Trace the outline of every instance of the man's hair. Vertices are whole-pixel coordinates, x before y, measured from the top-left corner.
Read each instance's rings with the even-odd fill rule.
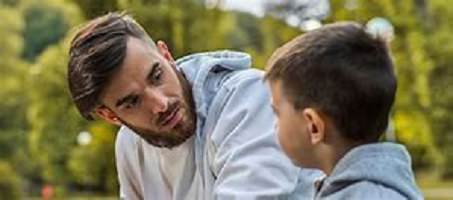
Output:
[[[156,48],[155,44],[140,25],[131,17],[123,13],[110,13],[94,19],[85,24],[76,34],[70,45],[68,69],[68,78],[70,93],[75,104],[81,115],[90,120],[92,119],[92,111],[100,104],[99,99],[103,90],[110,80],[111,76],[121,67],[126,55],[128,38],[132,37],[140,39],[149,44],[152,48]]]
[[[385,41],[378,37],[374,37],[358,24],[350,22],[344,22],[328,25],[295,38],[275,52],[267,63],[268,72],[266,74],[265,79],[272,82],[280,80],[282,84],[282,91],[297,110],[309,107],[314,108],[331,118],[336,128],[344,138],[365,143],[378,141],[380,136],[387,129],[389,113],[395,98],[397,84],[392,61]]]

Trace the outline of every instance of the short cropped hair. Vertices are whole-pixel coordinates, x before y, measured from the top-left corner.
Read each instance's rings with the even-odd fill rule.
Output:
[[[280,48],[272,55],[267,64],[267,72],[264,79],[271,82],[281,80],[283,93],[293,105],[296,110],[312,107],[327,115],[333,122],[335,127],[343,137],[352,140],[366,143],[378,141],[380,136],[384,133],[388,125],[389,114],[395,98],[397,83],[392,62],[386,41],[367,32],[364,27],[356,23],[348,22],[342,22],[325,26],[297,37]]]
[[[68,82],[71,95],[74,102],[81,115],[87,119],[92,120],[92,112],[100,103],[100,95],[114,73],[121,67],[126,55],[128,38],[132,37],[140,39],[149,44],[152,48],[156,48],[155,44],[142,27],[131,17],[124,13],[119,13],[115,12],[101,16],[90,21],[81,28],[76,34],[71,43],[69,52],[68,75]]]

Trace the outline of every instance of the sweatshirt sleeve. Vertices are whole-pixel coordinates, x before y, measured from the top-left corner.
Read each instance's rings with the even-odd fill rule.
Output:
[[[274,132],[274,116],[270,104],[270,98],[268,90],[260,75],[257,71],[249,71],[233,77],[229,80],[235,84],[230,87],[222,88],[224,95],[219,111],[219,117],[213,130],[211,139],[213,140],[215,151],[214,160],[212,166],[213,173],[216,178],[213,194],[213,199],[224,200],[244,199],[253,200],[276,199],[288,199],[297,186],[301,169],[294,166],[281,150]],[[312,193],[306,193],[296,199],[313,199]],[[311,179],[307,183],[306,191],[312,191],[307,187],[313,187]]]

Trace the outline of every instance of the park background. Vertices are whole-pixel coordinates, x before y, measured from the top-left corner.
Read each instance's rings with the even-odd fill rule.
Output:
[[[153,38],[165,40],[176,57],[196,52],[223,49],[246,51],[252,55],[254,67],[263,68],[267,59],[276,48],[296,36],[330,22],[353,20],[368,25],[377,32],[389,36],[398,78],[397,99],[391,117],[391,127],[384,139],[397,141],[406,145],[411,153],[417,180],[428,199],[453,199],[453,90],[448,88],[453,85],[453,7],[448,0],[276,0],[231,1],[227,0],[0,0],[0,200],[39,199],[44,188],[52,188],[54,199],[117,199],[118,186],[114,158],[114,144],[116,128],[99,121],[89,122],[82,119],[71,102],[66,79],[68,45],[76,29],[87,20],[110,11],[125,10],[136,18]]]

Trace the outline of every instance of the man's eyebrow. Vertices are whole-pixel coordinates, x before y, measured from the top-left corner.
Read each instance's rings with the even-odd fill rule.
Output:
[[[115,107],[119,107],[125,103],[130,101],[134,99],[138,95],[130,94],[126,96],[122,98],[121,98],[116,102]],[[146,77],[147,80],[150,80],[157,69],[157,67],[161,64],[158,62],[153,62],[152,65],[151,70],[150,68],[149,72]]]
[[[119,107],[125,103],[130,101],[134,99],[137,96],[133,94],[130,94],[120,99],[116,102],[115,107]]]
[[[116,102],[115,107],[118,107],[129,101],[130,101],[137,97],[137,95],[131,93],[126,96],[122,98],[121,98]],[[151,79],[153,75],[156,71],[160,63],[156,61],[157,62],[152,63],[151,69],[149,71],[146,77],[146,80],[151,80]]]

